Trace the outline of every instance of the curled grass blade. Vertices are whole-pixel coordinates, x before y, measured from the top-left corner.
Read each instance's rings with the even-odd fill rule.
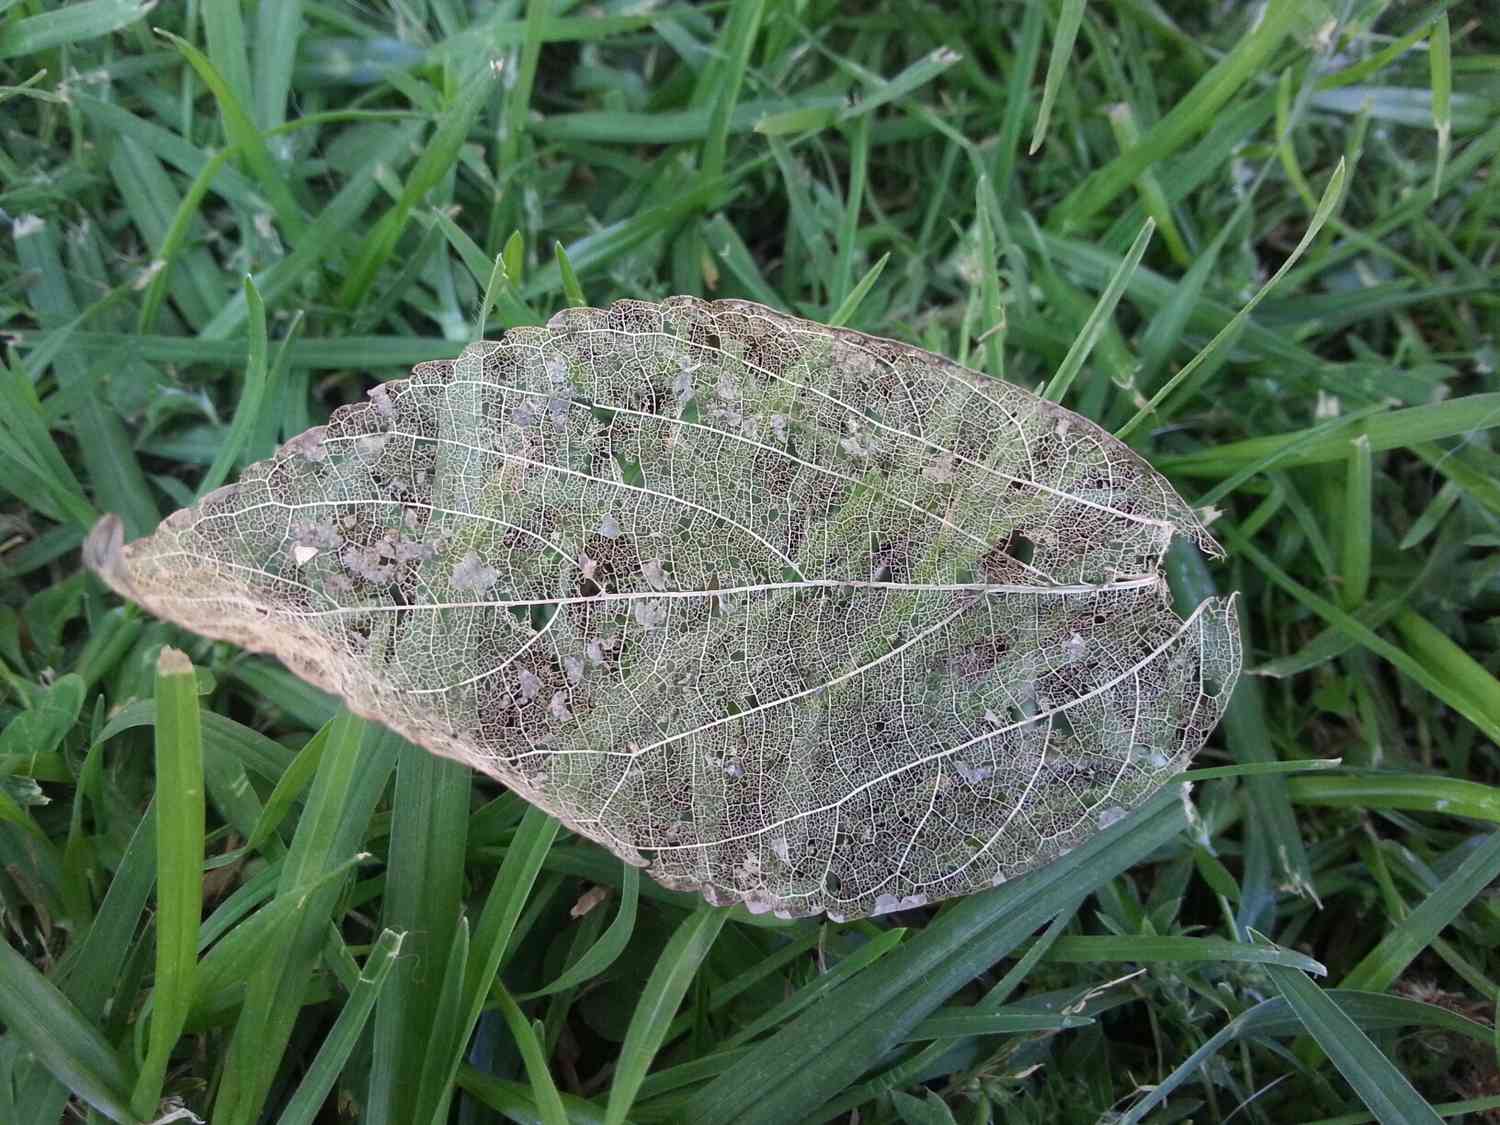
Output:
[[[641,880],[639,868],[622,863],[623,886],[620,896],[620,904],[610,926],[586,952],[547,986],[520,996],[518,1000],[528,1000],[550,995],[576,987],[605,972],[616,960],[629,942],[635,927]]]

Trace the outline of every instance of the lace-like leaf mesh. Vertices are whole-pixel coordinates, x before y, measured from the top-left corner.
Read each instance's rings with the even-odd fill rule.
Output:
[[[985,888],[1059,856],[1145,800],[1191,758],[1219,719],[1241,665],[1231,602],[1208,601],[1184,622],[1170,606],[1160,561],[1175,532],[1218,550],[1170,485],[1124,445],[1072,412],[910,346],[794,319],[748,302],[683,299],[568,311],[382,386],[139,541],[123,547],[118,521],[106,520],[88,543],[88,561],[120,593],[191,630],[277,656],[293,671],[426,748],[487,773],[669,886],[788,915],[858,917]]]

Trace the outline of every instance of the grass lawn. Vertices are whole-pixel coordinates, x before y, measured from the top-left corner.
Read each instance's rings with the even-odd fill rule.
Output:
[[[0,975],[0,1122],[556,1123],[1390,1123],[1500,1120],[1500,902],[1487,891],[1500,874],[1500,381],[1500,26],[1490,2],[1085,0],[280,1],[0,0]],[[1227,561],[1174,547],[1168,572],[1179,607],[1238,590],[1246,674],[1192,777],[1065,858],[993,891],[858,922],[780,921],[668,891],[483,777],[415,748],[265,659],[178,629],[122,602],[80,564],[84,536],[108,512],[135,537],[383,380],[569,306],[680,294],[741,298],[925,347],[1027,389],[1065,387],[1064,404],[1124,437],[1211,520]]]

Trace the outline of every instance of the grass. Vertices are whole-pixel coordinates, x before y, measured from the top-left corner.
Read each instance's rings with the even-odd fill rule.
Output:
[[[0,1120],[284,1122],[905,1122],[1403,1122],[1500,1118],[1500,910],[1486,890],[1500,875],[1500,387],[1500,39],[1482,4],[1349,0],[1232,5],[719,1],[711,4],[191,2],[0,3],[0,491]],[[1170,574],[1181,605],[1240,590],[1249,668],[1199,777],[1048,868],[987,894],[871,922],[769,924],[668,893],[502,791],[356,718],[277,667],[165,626],[116,601],[80,569],[78,546],[100,512],[118,512],[133,536],[381,379],[567,305],[679,293],[740,296],[926,346],[1055,397],[1124,435],[1197,503],[1214,507],[1225,564],[1174,551]]]

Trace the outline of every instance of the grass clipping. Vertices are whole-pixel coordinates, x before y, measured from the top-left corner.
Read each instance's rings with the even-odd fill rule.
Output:
[[[1059,856],[1139,805],[1189,762],[1220,718],[1241,665],[1232,601],[1210,599],[1183,621],[1170,605],[1161,557],[1177,533],[1219,553],[1192,510],[1144,460],[1089,421],[1052,403],[908,345],[795,319],[747,302],[682,298],[568,311],[382,386],[131,545],[108,516],[87,542],[86,561],[120,594],[193,631],[277,656],[294,672],[424,747],[490,775],[668,886],[786,916],[862,917],[990,887]]]

